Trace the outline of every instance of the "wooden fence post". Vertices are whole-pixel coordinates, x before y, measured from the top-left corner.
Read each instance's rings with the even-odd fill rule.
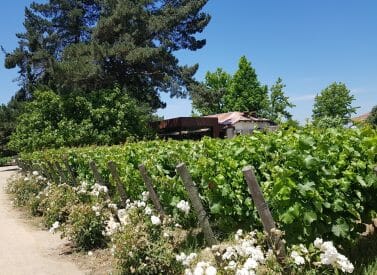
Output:
[[[198,191],[186,166],[183,162],[176,167],[178,172],[181,177],[185,187],[188,192],[189,197],[193,207],[198,217],[199,223],[203,232],[206,241],[209,246],[216,245],[217,241],[210,226],[208,218],[201,201]]]
[[[44,162],[43,161],[41,165],[42,167],[42,172],[43,176],[47,178],[49,180],[53,180],[53,178],[50,172],[46,163]]]
[[[47,164],[49,169],[52,176],[52,179],[57,185],[60,181],[59,176],[57,174],[55,170],[56,170],[50,161],[47,161]]]
[[[163,209],[157,194],[154,189],[152,182],[152,180],[149,176],[145,167],[143,164],[140,164],[139,166],[139,170],[145,184],[149,193],[149,196],[153,203],[156,209],[160,214],[163,218],[165,215],[165,213]]]
[[[255,175],[251,166],[246,166],[242,170],[253,200],[257,209],[259,215],[261,219],[264,229],[272,240],[277,251],[277,257],[281,260],[285,258],[285,248],[283,243],[280,239],[280,236],[278,236],[273,232],[276,227],[273,218],[266,202],[260,188]]]
[[[31,169],[32,171],[31,167],[28,162],[24,162],[25,170],[28,172],[32,172]]]
[[[71,180],[70,180],[72,185],[75,186],[79,185],[78,184],[75,173],[74,172],[72,169],[72,168],[69,163],[68,158],[65,154],[63,157],[63,162],[66,167],[67,170],[70,176]]]
[[[122,182],[119,175],[117,168],[117,166],[113,161],[109,161],[108,164],[109,169],[116,185],[121,199],[122,205],[124,207],[126,207],[126,202],[128,198],[123,186]]]
[[[68,179],[61,166],[59,162],[57,161],[55,161],[55,166],[60,177],[60,183],[68,183]]]
[[[106,186],[106,185],[102,177],[98,171],[97,166],[94,161],[90,161],[89,165],[93,173],[95,179],[98,184]]]

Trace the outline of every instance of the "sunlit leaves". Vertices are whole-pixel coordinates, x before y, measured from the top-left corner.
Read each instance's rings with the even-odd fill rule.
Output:
[[[286,233],[286,239],[291,242],[310,242],[320,235],[325,235],[336,241],[354,239],[360,232],[357,223],[366,221],[377,208],[375,196],[377,187],[377,178],[373,170],[377,163],[376,131],[369,129],[335,129],[321,130],[308,127],[294,132],[290,130],[267,134],[257,133],[252,136],[240,136],[230,140],[223,140],[206,138],[200,141],[153,141],[133,143],[127,143],[121,146],[51,150],[22,155],[23,159],[39,163],[45,160],[60,160],[64,154],[69,155],[69,161],[81,178],[91,180],[92,176],[88,166],[89,160],[96,160],[106,180],[108,176],[106,169],[106,161],[113,160],[118,164],[126,192],[132,198],[146,189],[137,169],[138,164],[143,162],[146,166],[164,206],[167,212],[173,212],[175,202],[188,197],[181,181],[175,171],[175,166],[182,161],[186,163],[203,199],[204,204],[216,229],[224,233],[240,228],[260,227],[261,223],[242,174],[242,168],[247,165],[253,166],[263,193],[275,220]]]

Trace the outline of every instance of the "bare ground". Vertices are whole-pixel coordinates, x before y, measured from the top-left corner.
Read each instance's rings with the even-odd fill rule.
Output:
[[[4,189],[7,179],[17,172],[17,167],[4,167],[0,169],[0,275],[5,274],[10,274],[14,275],[23,274],[35,274],[42,275],[67,274],[71,275],[80,274],[106,274],[110,273],[108,259],[106,250],[94,252],[92,257],[81,253],[73,253],[68,242],[59,238],[59,234],[52,234],[47,231],[42,231],[33,226],[23,213],[12,207],[10,200]]]

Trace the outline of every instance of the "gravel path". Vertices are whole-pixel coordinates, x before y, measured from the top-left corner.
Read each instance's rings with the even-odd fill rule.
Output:
[[[54,235],[46,231],[38,230],[29,225],[22,216],[22,214],[12,207],[9,198],[5,192],[4,188],[9,177],[17,171],[17,167],[0,167],[0,275],[36,274],[36,275],[65,274],[69,275],[84,274],[84,272],[80,271],[76,265],[64,258],[64,255],[59,255],[65,243],[58,235]]]

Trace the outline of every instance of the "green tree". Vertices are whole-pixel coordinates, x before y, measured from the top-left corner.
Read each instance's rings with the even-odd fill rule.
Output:
[[[257,78],[257,74],[252,66],[245,56],[241,56],[238,69],[233,77],[232,82],[229,93],[225,96],[225,109],[228,111],[255,112],[259,115],[265,115],[268,110],[269,101],[268,96],[268,89],[266,85],[261,85]]]
[[[191,90],[190,94],[191,94],[193,109],[203,115],[208,115],[220,113],[224,112],[224,96],[228,93],[232,78],[230,75],[221,68],[217,68],[216,72],[206,72],[204,83],[199,83],[195,88]]]
[[[270,102],[269,118],[272,120],[277,122],[282,120],[284,118],[289,121],[292,117],[292,115],[288,112],[287,108],[291,108],[295,107],[295,105],[289,101],[289,97],[285,96],[283,89],[287,86],[283,83],[281,78],[278,78],[275,84],[271,87]]]
[[[133,99],[123,92],[118,88],[110,90],[102,90],[93,92],[88,95],[77,93],[66,97],[58,95],[51,91],[35,91],[34,95],[36,99],[25,104],[26,112],[19,116],[19,121],[15,130],[11,136],[8,146],[13,150],[18,151],[33,151],[45,148],[57,148],[63,146],[75,146],[95,144],[118,144],[123,142],[128,138],[133,137],[140,138],[151,134],[147,123],[154,119],[148,106]]]
[[[356,112],[357,107],[353,107],[352,103],[355,99],[353,95],[351,95],[350,91],[344,83],[340,83],[334,82],[324,89],[320,94],[315,97],[315,99],[312,117],[315,122],[325,118],[338,118],[345,124],[349,122],[352,114]]]
[[[377,127],[377,105],[373,107],[367,120],[367,122],[376,127]]]
[[[145,1],[123,0],[50,0],[45,4],[33,3],[25,12],[25,33],[17,35],[19,39],[19,47],[6,56],[6,68],[19,67],[21,79],[25,88],[31,94],[36,87],[47,87],[61,94],[69,93],[78,90],[88,92],[101,89],[111,89],[116,83],[133,98],[147,103],[154,109],[165,106],[159,96],[160,92],[166,92],[173,96],[184,97],[187,93],[187,86],[193,82],[193,76],[197,70],[198,64],[191,67],[181,65],[173,53],[179,50],[196,50],[202,48],[206,43],[205,39],[196,39],[195,35],[203,31],[209,22],[211,16],[201,11],[208,0],[151,0]]]
[[[22,87],[30,98],[34,89],[38,86],[47,86],[53,90],[58,84],[54,78],[56,74],[55,69],[57,63],[61,60],[64,49],[70,45],[90,41],[92,29],[98,20],[100,8],[96,0],[51,0],[44,4],[33,2],[30,7],[25,9],[25,18],[24,22],[25,32],[16,35],[19,40],[17,48],[12,52],[6,54],[5,67],[9,69],[19,67],[19,79]]]
[[[24,99],[25,94],[23,94],[21,89],[20,93],[19,91],[16,95],[11,98],[10,102],[6,105],[0,105],[0,158],[6,156],[10,156],[16,153],[8,148],[7,144],[9,140],[12,133],[16,127],[16,121],[18,116],[23,112],[24,108],[25,98]]]

